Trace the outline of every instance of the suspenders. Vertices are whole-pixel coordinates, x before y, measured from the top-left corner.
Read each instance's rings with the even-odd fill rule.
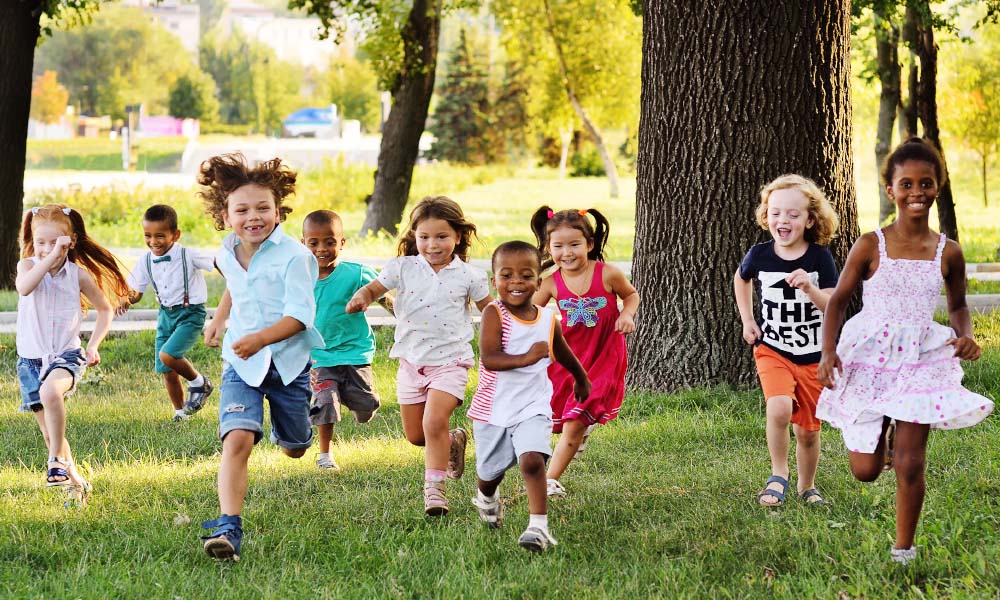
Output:
[[[188,269],[188,264],[186,260],[186,248],[181,248],[181,260],[182,264],[184,281],[183,286],[184,288],[183,303],[184,308],[189,306],[189,292]],[[158,288],[152,273],[152,252],[146,254],[146,267],[150,282],[159,303],[162,305],[162,301],[159,294]]]

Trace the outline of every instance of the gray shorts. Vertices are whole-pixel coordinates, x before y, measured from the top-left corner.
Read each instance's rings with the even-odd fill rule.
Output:
[[[313,370],[313,396],[309,414],[311,425],[335,424],[341,420],[341,404],[352,411],[359,423],[365,423],[371,420],[380,406],[380,400],[373,388],[374,378],[371,365],[340,365],[331,367],[318,367]]]
[[[495,480],[517,463],[520,456],[528,452],[537,452],[543,455],[546,459],[551,456],[552,417],[539,415],[508,427],[501,427],[478,421],[473,421],[473,430],[476,454],[476,467],[478,477],[485,481]]]

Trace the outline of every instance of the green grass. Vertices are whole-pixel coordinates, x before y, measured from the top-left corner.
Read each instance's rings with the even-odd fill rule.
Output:
[[[48,169],[96,171],[122,171],[122,143],[120,139],[114,140],[103,138],[77,138],[70,140],[28,140],[26,154],[26,169]],[[142,138],[137,168],[141,171],[176,171],[180,169],[181,159],[187,141],[184,137]]]
[[[547,555],[529,555],[515,545],[526,522],[526,501],[516,472],[500,488],[507,499],[507,520],[498,532],[486,529],[467,500],[475,493],[472,473],[448,488],[453,514],[434,522],[421,516],[422,452],[404,442],[394,395],[394,363],[386,358],[388,330],[381,330],[375,368],[384,407],[372,423],[358,427],[349,416],[338,428],[334,451],[343,471],[333,474],[315,468],[315,448],[299,461],[285,458],[265,441],[252,454],[242,562],[218,565],[201,553],[198,522],[218,515],[215,482],[220,446],[215,436],[217,396],[192,421],[173,425],[161,382],[151,371],[153,333],[114,335],[102,346],[103,359],[69,403],[69,438],[96,488],[89,507],[65,511],[59,493],[43,486],[45,451],[32,417],[18,413],[12,337],[0,336],[0,451],[0,596],[15,598],[70,597],[239,598],[338,597],[542,597],[785,598],[998,597],[999,526],[1000,451],[996,416],[971,429],[932,433],[928,450],[928,495],[917,537],[920,561],[904,570],[887,561],[893,530],[894,476],[888,473],[873,484],[857,483],[849,474],[845,450],[837,432],[825,427],[818,484],[833,506],[815,511],[792,498],[782,510],[768,511],[755,506],[755,495],[768,474],[760,393],[719,387],[666,395],[629,392],[620,419],[597,430],[583,459],[573,464],[564,479],[571,495],[550,505],[550,523],[560,545]],[[979,392],[1000,396],[1000,313],[974,319],[984,358],[967,366],[966,385]],[[218,351],[198,345],[191,357],[218,381]],[[453,422],[468,422],[459,410]]]

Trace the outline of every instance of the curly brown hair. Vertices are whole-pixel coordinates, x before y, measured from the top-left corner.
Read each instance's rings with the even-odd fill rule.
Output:
[[[204,188],[197,193],[204,201],[206,212],[213,217],[215,228],[222,232],[225,228],[224,216],[226,212],[229,194],[244,186],[252,184],[271,190],[281,223],[293,209],[283,205],[283,200],[294,192],[297,175],[277,157],[250,167],[244,155],[238,152],[215,156],[201,163],[196,182]]]
[[[462,261],[467,262],[472,239],[476,237],[476,226],[467,220],[459,204],[450,198],[443,196],[432,197],[428,196],[422,199],[411,211],[407,228],[402,234],[398,244],[397,256],[414,256],[418,254],[415,231],[420,222],[429,219],[438,219],[446,221],[455,231],[459,236],[454,252]]]

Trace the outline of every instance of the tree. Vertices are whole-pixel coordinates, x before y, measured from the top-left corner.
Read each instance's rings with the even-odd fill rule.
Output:
[[[493,160],[492,147],[489,137],[491,107],[489,97],[487,73],[479,67],[468,42],[464,27],[449,59],[444,81],[437,93],[439,98],[432,120],[430,131],[436,138],[429,153],[433,158],[467,164],[484,164]]]
[[[201,72],[196,74],[181,75],[174,83],[169,93],[168,106],[169,114],[175,117],[182,118],[200,119],[213,123],[218,117],[219,104],[215,97],[215,85],[211,77]]]
[[[852,161],[849,50],[850,9],[849,0],[776,0],[765,3],[748,0],[695,3],[684,0],[645,0],[643,7],[642,89],[633,281],[643,298],[642,318],[630,340],[629,384],[635,389],[665,390],[725,382],[748,382],[754,373],[732,300],[732,276],[749,245],[767,238],[752,216],[761,186],[782,173],[795,172],[814,178],[824,189],[841,218],[841,230],[831,249],[841,265],[858,231]]]
[[[36,77],[31,90],[31,118],[48,124],[58,122],[62,116],[66,114],[66,108],[69,96],[69,92],[57,80],[57,74],[53,71],[46,71],[41,75]]]
[[[347,119],[355,119],[360,121],[363,128],[369,132],[377,132],[380,124],[380,103],[377,76],[368,64],[352,56],[340,56],[332,59],[322,84],[324,88],[324,101],[336,104],[340,115]]]

